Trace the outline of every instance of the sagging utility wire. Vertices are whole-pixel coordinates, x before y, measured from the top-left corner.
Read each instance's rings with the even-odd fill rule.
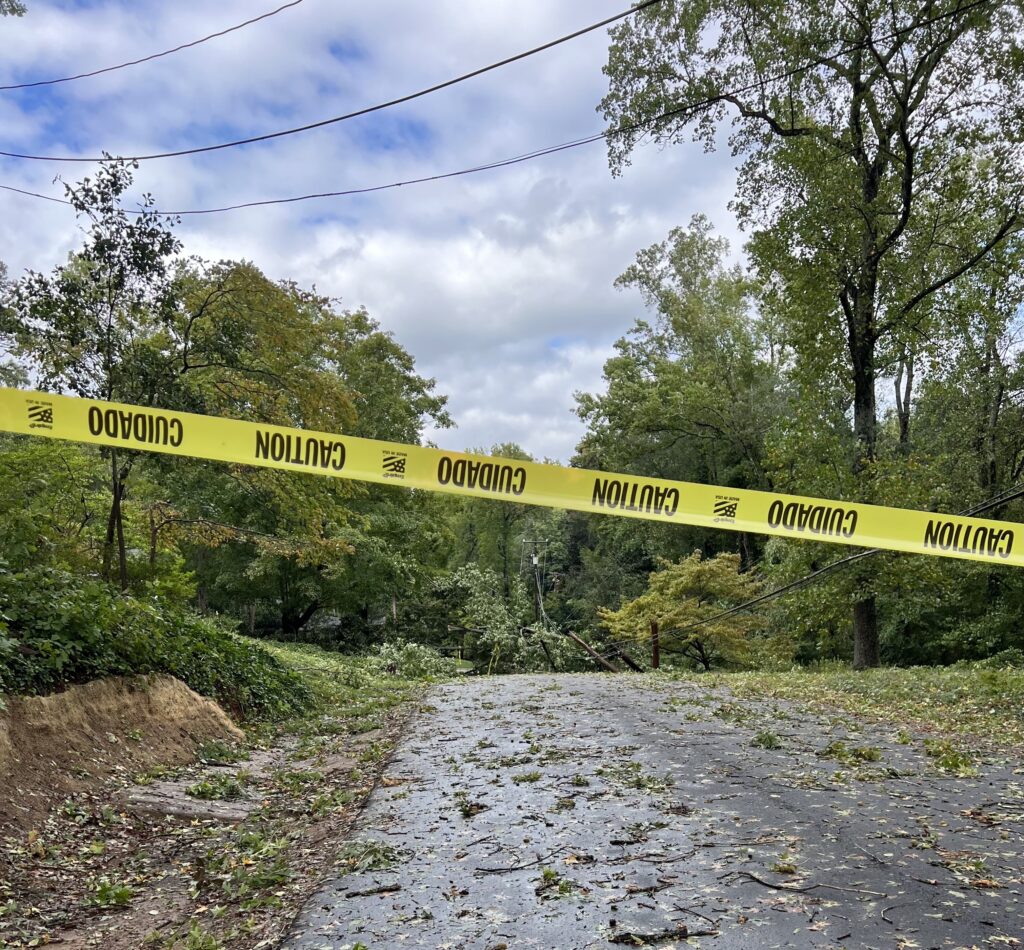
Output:
[[[663,1],[659,0],[645,0],[635,6],[541,45],[420,90],[377,104],[296,127],[210,145],[157,153],[130,156],[115,156],[111,150],[106,150],[99,156],[61,156],[28,154],[0,151],[0,156],[15,159],[50,162],[102,162],[115,160],[119,157],[132,161],[142,161],[199,154],[227,149],[289,136],[340,123],[412,101],[538,54],[609,25]]]
[[[787,593],[811,584],[837,569],[880,553],[882,549],[870,548],[838,559],[802,577],[739,605],[732,607],[710,617],[687,625],[671,632],[673,637],[691,631],[772,600]],[[1008,488],[979,504],[954,513],[959,516],[972,516],[1010,502],[1024,495],[1024,482]],[[683,651],[667,648],[663,645],[661,651],[680,655]]]
[[[303,0],[292,0],[275,9],[232,26],[163,51],[118,64],[100,68],[64,77],[13,84],[0,85],[0,92],[28,89],[62,84],[117,71],[165,57],[237,31],[278,14],[305,1]]]
[[[182,217],[222,213],[243,209],[296,203],[320,199],[360,195],[396,189],[406,186],[435,182],[489,171],[522,163],[656,125],[668,119],[715,104],[727,98],[760,88],[764,82],[786,79],[825,64],[831,59],[864,49],[870,43],[895,39],[906,33],[967,12],[991,0],[975,0],[971,4],[896,30],[886,36],[859,43],[752,84],[736,88],[665,111],[654,117],[511,157],[462,169],[378,185],[334,191],[327,191],[280,198],[263,199],[209,208],[159,211],[153,213]],[[69,206],[70,201],[0,183],[0,189]],[[0,152],[0,156],[56,161],[60,159]],[[111,161],[114,157],[107,155],[96,161]],[[189,150],[164,155],[190,154]]]
[[[696,629],[732,615],[742,612],[813,583],[835,570],[879,553],[883,549],[873,548],[842,557],[804,576],[748,601],[673,631],[668,635],[675,636]],[[1012,501],[1024,495],[1024,482],[1007,488],[979,504],[955,513],[960,516],[971,516]],[[603,656],[613,655],[619,647],[637,645],[637,639],[629,638],[602,644]],[[683,651],[662,645],[661,653],[684,655]]]

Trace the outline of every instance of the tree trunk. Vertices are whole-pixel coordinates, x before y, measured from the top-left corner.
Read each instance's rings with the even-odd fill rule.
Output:
[[[914,378],[914,354],[908,351],[901,359],[897,376],[895,382],[895,393],[898,423],[899,427],[899,444],[901,452],[905,453],[909,452],[909,431],[911,408],[911,401]]]
[[[196,572],[198,579],[196,591],[196,599],[197,609],[199,613],[204,615],[208,612],[209,606],[208,589],[203,579],[205,575],[203,570],[206,557],[206,548],[200,547],[196,550],[195,559]]]
[[[852,296],[852,307],[847,306],[849,338],[854,387],[854,432],[857,444],[853,467],[855,475],[867,470],[875,458],[877,439],[877,424],[875,390],[876,370],[875,360],[874,303],[877,276],[869,266],[863,281]],[[879,650],[876,603],[873,595],[854,603],[853,611],[854,665],[858,669],[879,665]],[[869,568],[861,568],[857,575],[861,583],[870,582]]]
[[[857,441],[857,453],[854,462],[854,472],[862,472],[874,461],[877,441],[877,425],[875,395],[875,342],[871,328],[871,312],[874,286],[872,281],[870,301],[865,305],[862,297],[858,302],[858,314],[850,333],[850,344],[854,374],[854,430]],[[853,611],[854,668],[861,669],[880,665],[876,602],[874,596],[869,596],[855,603]],[[869,580],[868,569],[862,567],[858,578],[863,582]]]
[[[286,637],[296,639],[300,631],[320,608],[320,601],[314,601],[299,613],[294,608],[282,612],[282,630]]]
[[[121,481],[115,494],[116,524],[119,581],[121,592],[127,592],[129,585],[126,558],[126,549],[123,520],[122,503],[124,492],[124,483]]]
[[[983,490],[991,492],[996,486],[998,475],[997,435],[1000,415],[1005,395],[1005,371],[998,349],[998,342],[995,331],[990,326],[986,329],[985,338],[984,383],[985,401],[984,411],[985,415],[981,440],[980,484]],[[994,292],[990,296],[994,311]]]
[[[116,489],[112,489],[112,498],[104,540],[101,571],[102,577],[109,583],[112,579],[112,570],[113,550],[115,534],[115,523],[116,513],[114,500],[116,496]]]
[[[103,548],[102,575],[109,583],[113,578],[112,566],[115,538],[117,543],[119,581],[121,590],[126,592],[128,585],[125,545],[122,512],[122,501],[125,490],[124,474],[119,471],[116,450],[111,450],[111,484],[112,498]]]
[[[748,572],[754,568],[756,561],[756,557],[753,543],[751,535],[747,532],[739,532],[739,549],[740,561],[739,572],[744,573]]]
[[[854,626],[854,645],[853,668],[858,670],[880,666],[879,645],[877,631],[877,615],[875,598],[871,596],[855,603],[853,608]]]

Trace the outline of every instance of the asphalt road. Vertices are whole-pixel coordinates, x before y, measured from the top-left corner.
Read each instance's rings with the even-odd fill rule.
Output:
[[[987,763],[974,778],[939,773],[918,735],[898,737],[893,727],[810,713],[788,704],[744,701],[697,686],[623,674],[478,678],[434,689],[388,768],[345,852],[352,866],[310,899],[285,945],[294,948],[463,948],[481,950],[634,946],[730,948],[814,947],[899,948],[1024,946],[1024,770],[1019,762]]]

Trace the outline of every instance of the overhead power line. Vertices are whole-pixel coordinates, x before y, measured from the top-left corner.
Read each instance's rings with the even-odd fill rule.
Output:
[[[154,213],[172,216],[196,216],[220,213],[248,208],[304,202],[317,199],[351,196],[396,189],[401,187],[438,181],[479,173],[525,162],[541,157],[570,149],[602,139],[606,133],[598,133],[584,138],[540,149],[517,156],[458,170],[378,185],[330,192],[322,192],[289,197],[259,200],[224,206],[199,209],[157,211]],[[65,205],[71,205],[71,201],[15,187],[0,184],[0,189]]]
[[[750,600],[673,631],[670,635],[675,636],[693,630],[738,613],[747,611],[754,607],[812,583],[839,568],[880,553],[882,549],[875,548],[863,550],[836,560],[802,577]],[[958,516],[972,516],[1010,502],[1024,495],[1024,483],[1018,483],[974,506],[957,512]],[[667,652],[678,653],[682,651],[668,648]],[[666,647],[662,645],[662,651],[666,652]]]
[[[885,36],[863,41],[753,83],[684,104],[647,119],[518,155],[453,171],[358,188],[310,193],[301,195],[257,200],[209,208],[159,211],[158,213],[179,216],[195,216],[226,212],[248,208],[297,203],[311,200],[367,194],[470,175],[522,163],[656,125],[668,119],[715,104],[726,98],[761,88],[765,82],[783,80],[826,64],[832,59],[861,50],[871,43],[895,39],[909,32],[932,25],[936,22],[966,13],[991,1],[975,0],[968,5],[930,17],[918,23],[900,28]],[[0,184],[0,189],[53,202],[71,205],[69,201],[20,188]],[[0,151],[0,156],[20,158],[39,158],[32,156],[20,156]],[[188,154],[188,151],[168,154]],[[109,155],[103,161],[113,160]],[[630,12],[641,9],[635,6]]]
[[[757,606],[814,583],[837,569],[880,553],[882,549],[875,548],[863,550],[837,559],[823,567],[752,599],[667,633],[663,632],[667,636],[673,637],[697,629],[741,612],[746,612]],[[1008,503],[1024,495],[1024,483],[1018,483],[974,506],[957,512],[957,516],[972,516]],[[638,644],[636,638],[626,638],[602,644],[603,655],[611,655],[618,647]],[[685,652],[662,643],[660,652],[678,655]]]
[[[335,124],[383,110],[420,98],[535,55],[602,28],[663,1],[659,0],[645,0],[633,7],[536,47],[423,89],[362,109],[291,128],[215,144],[171,151],[132,156],[122,155],[116,156],[133,161],[141,161],[199,154],[227,149],[293,135]],[[52,162],[100,162],[116,160],[112,150],[106,150],[103,155],[90,157],[39,155],[0,151],[0,156],[24,160]]]
[[[0,85],[0,92],[34,88],[56,85],[105,74],[149,62],[200,45],[209,41],[226,35],[276,15],[305,1],[303,0],[292,0],[275,9],[238,24],[166,50],[122,63],[64,77],[13,84]]]

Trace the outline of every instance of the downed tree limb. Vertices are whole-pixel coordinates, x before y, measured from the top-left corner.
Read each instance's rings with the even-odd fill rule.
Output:
[[[732,871],[718,879],[723,880],[728,877],[742,877],[773,890],[800,893],[808,892],[820,888],[862,894],[879,897],[888,897],[889,895],[884,893],[861,888],[841,886],[824,883],[814,883],[804,886],[797,886],[778,884],[765,880],[748,871]]]
[[[693,937],[720,935],[718,930],[692,930],[682,924],[670,930],[646,933],[630,931],[622,931],[608,938],[609,943],[631,946],[649,946],[669,940],[683,940]]]
[[[400,891],[403,887],[399,884],[387,884],[363,890],[355,890],[347,892],[343,895],[348,899],[362,897],[391,894]]]

